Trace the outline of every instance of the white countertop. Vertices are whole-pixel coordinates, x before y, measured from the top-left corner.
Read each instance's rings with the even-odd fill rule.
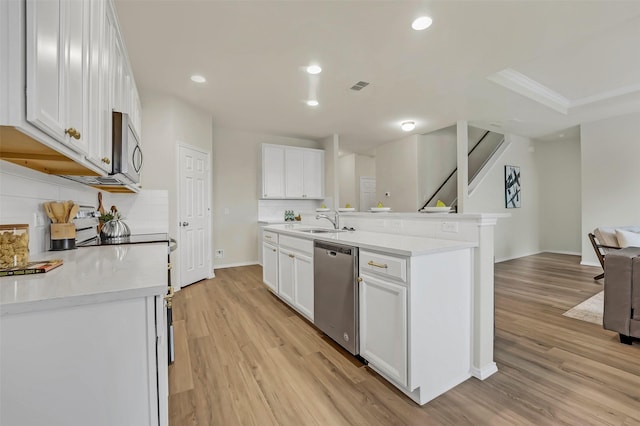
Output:
[[[32,261],[59,259],[63,259],[64,264],[48,272],[33,275],[0,277],[0,315],[12,314],[118,300],[166,294],[167,290],[167,243],[141,244],[87,247],[64,251],[46,252],[33,257]]]
[[[416,256],[432,254],[442,252],[477,247],[477,243],[432,238],[363,231],[348,231],[332,233],[307,233],[299,231],[303,229],[320,228],[316,226],[296,224],[288,224],[286,225],[273,225],[265,227],[265,229],[284,234],[312,240],[319,240],[346,244],[364,249],[387,252],[404,256]]]

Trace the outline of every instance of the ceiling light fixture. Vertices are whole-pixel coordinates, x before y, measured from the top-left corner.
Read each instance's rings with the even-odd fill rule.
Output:
[[[312,74],[317,74],[321,73],[322,69],[320,66],[316,65],[311,65],[306,68],[307,73]]]
[[[200,75],[193,75],[189,78],[194,82],[199,83],[204,83],[206,82],[206,78]]]
[[[415,122],[411,121],[406,121],[401,123],[401,127],[403,131],[407,132],[411,131],[415,129]]]
[[[319,104],[320,103],[316,100],[309,100],[306,102],[308,106],[318,106]]]
[[[432,18],[431,18],[427,16],[423,16],[414,20],[412,24],[412,28],[417,31],[425,30],[425,29],[429,28],[432,24]]]

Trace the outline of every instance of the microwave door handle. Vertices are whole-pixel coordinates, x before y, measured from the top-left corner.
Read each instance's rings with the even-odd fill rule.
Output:
[[[142,151],[139,145],[136,145],[133,152],[133,165],[136,172],[136,173],[140,173],[143,163],[143,156]],[[136,158],[138,158],[139,156],[139,164],[136,164]],[[137,153],[140,155],[136,156],[136,154]]]

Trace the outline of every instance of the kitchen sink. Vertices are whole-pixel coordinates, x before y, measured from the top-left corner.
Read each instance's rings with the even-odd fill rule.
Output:
[[[311,229],[300,229],[297,231],[308,233],[313,233],[311,234],[318,233],[333,233],[346,232],[343,230],[339,229],[319,228],[315,228]]]

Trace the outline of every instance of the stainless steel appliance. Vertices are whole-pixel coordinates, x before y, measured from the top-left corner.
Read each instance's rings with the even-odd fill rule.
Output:
[[[358,266],[358,249],[354,247],[316,240],[314,244],[314,324],[328,336],[352,354],[359,355],[358,288],[357,282]]]
[[[63,175],[62,177],[89,185],[112,186],[120,186],[140,183],[140,175],[143,163],[143,157],[137,133],[134,129],[128,114],[114,111],[112,115],[112,169],[108,176],[85,176]]]

